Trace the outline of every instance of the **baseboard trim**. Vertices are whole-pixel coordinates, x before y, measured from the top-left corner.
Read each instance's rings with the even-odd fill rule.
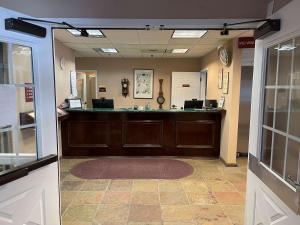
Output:
[[[237,152],[237,157],[248,157],[249,153],[245,152]]]
[[[235,163],[227,163],[220,155],[220,161],[227,167],[236,167],[239,166]]]

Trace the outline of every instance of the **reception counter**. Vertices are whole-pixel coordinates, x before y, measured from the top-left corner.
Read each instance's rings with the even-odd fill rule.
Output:
[[[62,145],[62,152],[63,156],[207,156],[218,157],[220,149],[221,118],[224,110],[148,110],[112,109],[68,109],[69,115],[67,119],[63,121],[61,125]]]

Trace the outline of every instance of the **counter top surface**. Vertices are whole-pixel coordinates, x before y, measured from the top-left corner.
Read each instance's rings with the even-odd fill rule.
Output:
[[[125,108],[113,109],[95,108],[88,108],[84,109],[79,108],[75,109],[66,109],[67,112],[119,112],[138,113],[187,113],[194,112],[192,113],[201,112],[216,112],[216,113],[224,111],[223,109],[184,109],[186,110],[180,109],[159,109],[141,110],[137,110]]]

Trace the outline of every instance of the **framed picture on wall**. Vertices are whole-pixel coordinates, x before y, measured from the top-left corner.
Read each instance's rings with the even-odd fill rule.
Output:
[[[223,74],[223,94],[228,94],[229,84],[229,72],[227,72]]]
[[[225,98],[223,95],[219,100],[218,103],[218,108],[223,109],[224,108]]]
[[[218,88],[221,89],[222,89],[223,83],[223,69],[220,69],[218,76]]]
[[[152,69],[135,69],[134,72],[134,98],[141,99],[152,99],[153,97],[153,88],[154,70]]]

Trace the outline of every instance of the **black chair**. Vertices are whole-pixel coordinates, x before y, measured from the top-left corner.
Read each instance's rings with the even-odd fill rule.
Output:
[[[92,102],[93,108],[102,108],[113,109],[114,107],[114,100],[112,99],[92,99]]]
[[[186,100],[184,103],[184,109],[202,109],[203,105],[203,101],[201,100]]]

